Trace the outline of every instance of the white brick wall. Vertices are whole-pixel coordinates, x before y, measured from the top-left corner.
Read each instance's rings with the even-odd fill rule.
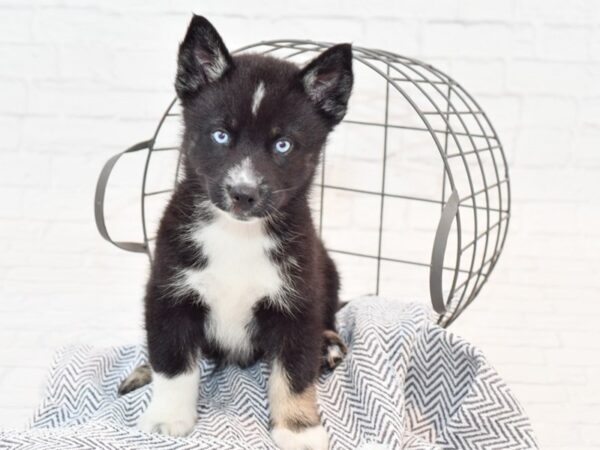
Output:
[[[481,102],[505,144],[513,181],[514,216],[504,256],[481,296],[452,328],[481,347],[509,382],[531,416],[544,448],[592,448],[600,444],[600,309],[599,305],[600,233],[600,2],[593,0],[505,0],[367,1],[294,2],[269,0],[263,2],[181,1],[0,0],[0,339],[0,425],[19,427],[37,401],[44,374],[55,348],[70,341],[107,345],[141,340],[140,298],[147,269],[144,257],[120,252],[99,240],[93,221],[92,202],[95,180],[103,162],[114,153],[139,140],[149,138],[157,120],[171,98],[176,48],[192,11],[207,15],[222,33],[231,48],[262,39],[285,37],[343,41],[387,49],[429,61],[459,80]],[[132,161],[115,180],[124,195],[116,200],[123,210],[131,210],[130,237],[135,238],[137,214],[135,165]],[[350,214],[350,220],[361,221],[361,214]]]

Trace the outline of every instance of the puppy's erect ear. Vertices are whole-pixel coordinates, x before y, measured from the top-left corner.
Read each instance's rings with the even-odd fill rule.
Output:
[[[330,48],[311,61],[300,73],[303,87],[310,99],[317,107],[334,125],[340,122],[346,114],[347,105],[351,92],[353,83],[352,62],[352,49],[350,44],[339,44]]]
[[[182,101],[188,100],[197,94],[206,84],[217,81],[229,70],[233,67],[233,61],[219,34],[210,22],[205,17],[194,15],[190,23],[185,37],[179,48],[177,75],[175,85],[177,94]]]

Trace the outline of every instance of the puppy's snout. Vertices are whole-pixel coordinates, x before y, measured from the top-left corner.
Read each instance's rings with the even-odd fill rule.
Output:
[[[260,199],[260,193],[257,186],[246,184],[236,184],[238,185],[228,186],[228,191],[233,207],[243,212],[248,212],[254,208]]]

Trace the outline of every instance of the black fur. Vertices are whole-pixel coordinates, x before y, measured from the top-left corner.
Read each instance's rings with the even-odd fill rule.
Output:
[[[302,69],[289,62],[261,55],[230,56],[219,35],[206,19],[195,16],[180,47],[177,76],[175,86],[183,107],[184,132],[182,145],[184,174],[162,218],[156,243],[156,250],[145,298],[145,317],[150,363],[154,371],[173,377],[189,368],[198,353],[222,363],[250,364],[258,358],[279,359],[289,375],[293,391],[301,392],[316,379],[321,364],[325,329],[335,331],[335,313],[338,308],[339,278],[334,264],[316,233],[308,204],[311,184],[328,135],[345,114],[352,86],[351,47],[347,43],[332,47]],[[289,311],[275,306],[265,298],[255,305],[250,335],[254,355],[250,358],[240,358],[206,336],[205,325],[210,309],[196,293],[174,294],[172,286],[183,268],[205,269],[210,263],[209,257],[189,240],[183,231],[212,223],[217,213],[213,206],[232,214],[240,220],[262,220],[268,233],[279,245],[268,255],[280,268],[291,288],[282,300],[290,305]],[[227,172],[245,158],[249,158],[261,179],[253,206],[242,213],[231,206],[231,192],[226,184]],[[267,88],[256,115],[251,112],[252,96],[259,82]],[[286,155],[274,151],[275,143],[282,138],[289,139],[293,147]],[[232,140],[226,145],[217,144],[212,136],[215,130],[226,130]]]

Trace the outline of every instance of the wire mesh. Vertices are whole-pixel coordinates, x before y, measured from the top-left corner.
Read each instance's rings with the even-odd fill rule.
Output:
[[[318,229],[331,253],[342,268],[342,278],[357,286],[353,294],[381,294],[423,296],[428,290],[423,275],[402,274],[410,267],[427,274],[433,269],[428,256],[442,213],[452,193],[457,193],[459,198],[441,264],[445,311],[438,315],[438,322],[445,327],[456,319],[477,296],[496,264],[504,244],[510,218],[510,184],[505,157],[501,143],[485,112],[459,83],[431,65],[386,51],[353,46],[356,83],[348,115],[334,134],[349,133],[339,152],[327,146],[313,190],[313,202]],[[180,110],[174,99],[163,116],[151,141],[144,169],[142,192],[142,218],[144,241],[150,259],[158,218],[179,175],[181,156],[179,152]],[[260,53],[301,62],[313,57],[332,44],[298,40],[278,40],[249,45],[236,51]],[[163,154],[169,154],[173,170],[167,170]],[[333,217],[342,216],[338,223],[332,223],[328,213],[331,209]],[[361,68],[365,78],[378,81],[361,84]],[[356,215],[347,212],[357,208],[361,211]],[[366,242],[373,244],[367,250]]]

